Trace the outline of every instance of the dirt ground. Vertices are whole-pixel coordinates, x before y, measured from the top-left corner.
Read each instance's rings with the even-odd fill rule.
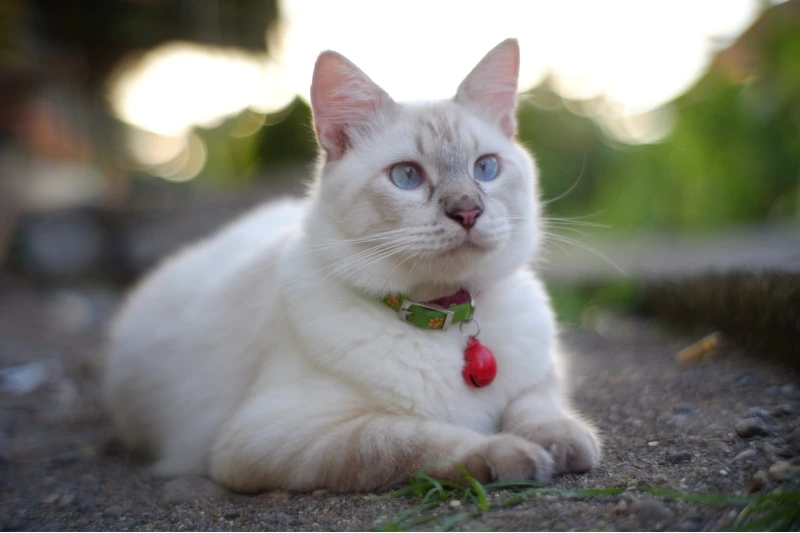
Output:
[[[255,496],[234,495],[203,479],[162,480],[149,477],[143,468],[109,443],[108,425],[98,404],[96,366],[104,322],[117,295],[88,286],[70,291],[42,290],[0,275],[0,369],[40,361],[50,377],[35,391],[11,393],[7,374],[0,383],[0,526],[4,530],[206,530],[366,530],[379,527],[416,503],[403,498],[367,495],[269,493]],[[800,432],[797,428],[800,392],[795,375],[730,346],[695,365],[677,366],[674,353],[700,337],[674,334],[654,324],[608,317],[599,329],[564,331],[566,343],[572,349],[575,405],[599,426],[605,443],[602,467],[588,474],[556,478],[554,487],[576,489],[646,485],[688,493],[736,495],[796,490],[800,484]],[[572,500],[556,495],[532,498],[510,508],[496,508],[455,525],[461,530],[722,530],[727,528],[742,507],[667,501],[634,490],[621,495]],[[465,501],[459,506],[445,503],[437,513],[477,511]],[[490,500],[498,503],[510,495],[501,493]],[[435,521],[419,527],[437,527]]]

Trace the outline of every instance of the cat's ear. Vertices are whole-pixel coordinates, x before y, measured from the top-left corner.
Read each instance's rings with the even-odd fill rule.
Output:
[[[480,116],[493,123],[497,124],[509,137],[516,132],[516,121],[515,112],[520,60],[519,46],[516,39],[507,39],[488,52],[460,84],[456,96],[456,101],[471,108]]]
[[[379,114],[385,112],[396,105],[391,97],[354,64],[342,55],[332,51],[325,51],[316,60],[311,89],[311,99],[315,128],[319,142],[329,155],[329,160],[339,160],[350,147],[352,132],[367,130],[371,123],[377,119]]]

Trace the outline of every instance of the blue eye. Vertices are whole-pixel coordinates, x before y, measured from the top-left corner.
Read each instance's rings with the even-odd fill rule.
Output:
[[[497,176],[499,168],[498,162],[495,156],[491,155],[484,155],[475,162],[474,169],[474,175],[477,180],[482,181],[491,181]]]
[[[420,185],[423,180],[420,169],[416,165],[408,163],[398,163],[391,167],[389,174],[391,181],[399,188],[408,190],[413,189]]]

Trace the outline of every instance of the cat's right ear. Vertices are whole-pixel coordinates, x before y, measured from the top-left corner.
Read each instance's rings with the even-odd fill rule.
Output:
[[[316,60],[311,89],[311,99],[315,128],[320,145],[327,151],[330,160],[339,160],[351,146],[351,136],[353,132],[367,130],[372,122],[382,113],[395,105],[391,97],[356,66],[342,55],[332,51],[325,51]]]

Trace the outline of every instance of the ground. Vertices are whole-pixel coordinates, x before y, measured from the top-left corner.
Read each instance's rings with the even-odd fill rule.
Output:
[[[680,366],[674,361],[676,352],[700,338],[693,334],[670,332],[657,324],[608,317],[595,329],[565,329],[564,338],[574,357],[571,363],[575,405],[598,426],[603,435],[604,455],[601,466],[591,473],[558,477],[551,486],[566,489],[630,487],[622,494],[576,499],[561,493],[531,497],[512,507],[501,507],[512,495],[504,491],[490,494],[491,511],[481,513],[470,501],[444,503],[429,514],[473,513],[452,525],[459,530],[725,530],[745,506],[690,503],[637,490],[641,486],[692,494],[726,494],[730,496],[796,491],[800,482],[800,432],[797,428],[800,393],[795,377],[783,369],[725,343],[717,353],[694,364]],[[288,494],[234,495],[203,479],[155,479],[109,440],[109,427],[97,400],[97,362],[101,351],[104,320],[113,308],[115,294],[85,287],[70,291],[36,288],[19,280],[0,276],[0,369],[39,361],[27,378],[42,370],[49,378],[34,391],[22,394],[18,374],[0,379],[0,526],[6,530],[361,530],[396,524],[396,516],[420,502],[390,495]],[[435,528],[446,524],[436,520],[418,527]]]

